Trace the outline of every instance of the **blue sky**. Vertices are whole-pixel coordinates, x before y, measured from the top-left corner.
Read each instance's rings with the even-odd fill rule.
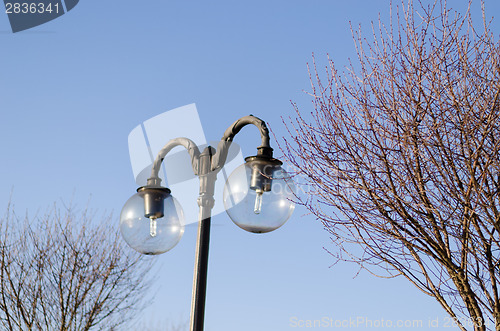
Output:
[[[292,100],[308,112],[311,101],[303,92],[309,85],[306,63],[311,61],[312,51],[323,64],[328,53],[340,67],[355,55],[348,22],[359,24],[368,32],[372,21],[388,16],[389,1],[332,0],[298,1],[190,1],[153,0],[145,2],[82,0],[72,11],[53,21],[30,30],[12,35],[6,14],[0,13],[1,68],[0,75],[0,149],[3,161],[0,167],[0,204],[6,206],[11,196],[18,212],[44,210],[55,201],[73,201],[82,207],[90,199],[90,207],[114,212],[116,219],[123,205],[136,189],[128,155],[127,136],[131,130],[145,120],[176,107],[196,103],[207,140],[218,140],[233,121],[251,113],[266,120],[277,138],[285,133],[280,117],[293,115]],[[264,235],[254,235],[237,228],[224,213],[215,217],[211,241],[206,317],[206,331],[274,331],[302,329],[293,321],[327,319],[343,321],[368,319],[375,323],[421,320],[426,330],[429,321],[439,318],[439,327],[444,329],[447,318],[438,304],[415,289],[404,279],[377,279],[363,271],[357,276],[357,267],[343,262],[330,267],[333,261],[324,248],[335,251],[325,230],[301,208],[297,208],[290,221],[277,231]],[[159,257],[161,266],[157,285],[159,289],[153,305],[142,315],[153,324],[188,320],[190,306],[196,227],[188,227],[181,242],[171,251]],[[259,140],[256,131],[249,130],[235,138],[246,156],[254,154]],[[487,16],[500,11],[500,4],[491,0],[486,3]],[[497,38],[500,30],[497,22],[491,27]],[[371,329],[360,323],[358,330]]]

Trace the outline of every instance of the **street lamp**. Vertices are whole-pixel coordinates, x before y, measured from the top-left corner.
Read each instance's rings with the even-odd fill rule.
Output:
[[[226,130],[216,150],[212,147],[206,147],[201,154],[195,143],[186,138],[177,138],[170,141],[160,150],[153,164],[151,175],[145,186],[139,188],[123,207],[120,218],[120,230],[125,241],[134,249],[143,254],[154,255],[163,253],[171,249],[178,243],[184,232],[183,210],[168,188],[161,186],[161,180],[158,175],[163,160],[169,151],[178,146],[183,146],[189,153],[194,174],[198,176],[200,181],[198,202],[199,208],[199,222],[195,263],[193,293],[191,311],[191,331],[203,331],[211,215],[214,204],[214,193],[217,174],[224,166],[227,158],[229,147],[235,135],[245,126],[249,124],[255,125],[259,129],[261,136],[261,145],[257,149],[257,155],[245,158],[245,163],[236,169],[229,177],[224,188],[223,200],[225,208],[232,221],[242,229],[255,233],[263,233],[273,231],[285,223],[293,213],[294,207],[292,200],[295,188],[282,166],[282,162],[274,158],[270,144],[269,132],[264,121],[251,115],[237,120]]]

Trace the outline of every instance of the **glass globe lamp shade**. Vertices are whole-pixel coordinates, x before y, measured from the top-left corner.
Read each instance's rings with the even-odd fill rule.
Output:
[[[295,206],[293,201],[295,190],[295,186],[286,171],[281,167],[282,162],[276,159],[256,156],[245,158],[246,163],[235,169],[228,179],[224,188],[223,200],[226,211],[234,223],[241,228],[247,231],[255,233],[264,233],[272,231],[283,225],[290,217],[294,210]]]
[[[173,248],[180,240],[184,232],[184,218],[182,208],[176,199],[170,194],[170,190],[162,187],[153,188],[149,187],[141,187],[125,204],[121,212],[120,219],[120,230],[124,239],[129,246],[142,254],[153,255],[161,254]]]

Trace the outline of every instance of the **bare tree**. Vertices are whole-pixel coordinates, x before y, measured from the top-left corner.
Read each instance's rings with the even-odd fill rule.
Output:
[[[143,258],[126,247],[116,228],[111,225],[111,215],[98,220],[95,215],[86,210],[77,213],[70,207],[62,212],[54,206],[52,210],[42,217],[19,219],[10,208],[1,220],[0,228],[0,324],[4,330],[89,330],[102,329],[111,330],[132,320],[147,303],[148,273],[152,265],[151,259]]]
[[[477,30],[472,23],[471,4],[464,15],[451,10],[443,0],[428,6],[420,2],[417,10],[411,0],[392,11],[389,23],[372,26],[373,39],[364,39],[360,29],[352,32],[358,56],[344,71],[339,71],[330,58],[324,75],[314,61],[310,71],[314,112],[303,112],[295,104],[296,118],[285,121],[290,135],[282,147],[289,161],[310,187],[308,194],[298,198],[328,229],[337,248],[331,252],[339,260],[353,261],[376,275],[387,277],[404,276],[419,289],[436,299],[462,330],[473,327],[477,330],[500,329],[500,235],[500,46],[491,33],[482,1],[483,20]]]

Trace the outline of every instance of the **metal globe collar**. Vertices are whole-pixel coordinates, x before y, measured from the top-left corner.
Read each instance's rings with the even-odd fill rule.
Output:
[[[165,195],[169,195],[171,192],[172,191],[168,188],[160,186],[155,186],[145,185],[147,186],[143,186],[139,187],[136,191],[139,193],[154,192],[161,192],[165,194]]]
[[[245,162],[247,163],[258,162],[263,163],[269,165],[275,166],[279,166],[283,165],[283,162],[278,159],[277,159],[270,157],[260,155],[256,155],[254,156],[250,156],[245,158]]]

